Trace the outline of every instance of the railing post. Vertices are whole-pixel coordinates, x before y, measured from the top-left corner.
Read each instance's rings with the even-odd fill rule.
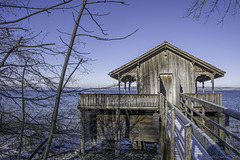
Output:
[[[188,116],[187,112],[188,114],[188,107],[187,109],[188,101],[185,97],[184,101],[185,99],[185,108],[184,106],[185,110],[185,116],[187,117]]]
[[[229,116],[225,114],[225,128],[228,130],[230,130],[229,123]],[[226,132],[225,136],[225,140],[228,144],[229,142],[229,136]],[[229,149],[225,146],[225,152],[228,153],[229,153]]]
[[[164,121],[165,119],[164,124],[165,122],[164,126],[165,130],[165,135],[164,133],[165,137],[165,141],[164,144],[165,142],[164,147],[164,159],[167,159],[168,153],[168,145],[169,141],[168,130],[168,102],[169,101],[165,100],[165,117]]]
[[[205,116],[205,107],[206,106],[202,105],[202,115]],[[202,122],[205,126],[205,120],[202,116],[201,120],[202,118]]]
[[[204,105],[200,105],[202,106],[202,115],[205,116],[205,106]],[[205,127],[205,120],[202,116],[201,120],[203,124]],[[205,130],[203,126],[202,129],[205,133]]]
[[[165,109],[164,106],[165,104],[164,103],[165,101],[163,96],[161,96],[161,113],[160,111],[161,115],[161,143],[160,147],[161,145],[160,151],[161,149],[160,153],[161,151],[161,160],[165,159],[164,158],[164,155],[165,141],[164,135],[165,133],[164,114]]]
[[[159,116],[159,133],[158,137],[159,135],[158,140],[158,147],[159,145],[158,150],[159,155],[161,152],[161,141],[162,143],[161,139],[162,141],[161,136],[161,124],[162,116],[161,101],[161,95],[162,94],[158,93],[158,102]]]
[[[224,114],[222,113],[218,113],[219,121],[219,125],[223,126],[224,128],[224,122],[225,124],[224,119]],[[224,131],[220,129],[219,130],[219,134],[220,138],[224,139]]]
[[[80,109],[81,120],[80,125],[80,134],[81,148],[81,154],[84,155],[85,153],[85,109],[81,108]]]
[[[191,109],[192,109],[194,108],[194,103],[191,99],[190,101],[190,105]],[[191,120],[193,123],[193,111],[191,110]]]
[[[192,142],[191,138],[192,130],[192,126],[191,124],[187,124],[186,126],[185,124],[185,153],[184,151],[185,155],[185,160],[191,160],[191,150],[192,146],[191,148]]]
[[[174,150],[175,140],[174,134],[175,132],[175,110],[174,107],[171,111],[171,148],[170,146],[171,152],[170,159],[175,159],[175,154]]]

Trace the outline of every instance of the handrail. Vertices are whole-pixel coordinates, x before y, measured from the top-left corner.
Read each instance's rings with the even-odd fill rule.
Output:
[[[240,142],[240,137],[233,133],[229,130],[229,117],[236,118],[234,119],[240,120],[240,112],[237,112],[231,109],[227,109],[226,107],[215,104],[204,100],[186,95],[181,93],[180,96],[182,107],[183,113],[187,114],[189,116],[195,121],[199,124],[216,138],[222,143],[220,144],[225,146],[226,151],[230,150],[236,154],[236,156],[240,157],[240,151],[233,147],[229,142],[229,136],[230,136],[239,142]],[[218,113],[219,119],[219,123],[216,122],[205,116],[205,109],[207,108],[212,109],[216,112]],[[219,129],[220,129],[219,133],[215,133],[205,125],[205,120],[209,121],[212,124]],[[202,113],[200,113],[194,109],[193,104],[193,103],[197,103],[201,105],[202,107]],[[193,112],[202,118],[202,122],[198,119],[193,116]],[[225,122],[224,124],[224,120],[225,118]],[[191,104],[188,103],[190,102]]]
[[[200,103],[206,107],[210,109],[217,110],[215,111],[222,112],[226,109],[228,108],[212,103],[213,102],[208,102],[208,101],[196,98],[186,95],[182,93],[180,93],[180,97],[186,98],[198,103]]]
[[[191,157],[198,160],[199,156],[206,157],[221,157],[224,159],[230,159],[222,149],[206,134],[199,128],[189,119],[177,108],[168,101],[166,97],[164,97],[161,93],[161,105],[160,110],[165,112],[161,114],[162,120],[162,121],[166,121],[166,119],[169,119],[163,128],[169,128],[168,131],[169,139],[170,137],[171,146],[174,145],[171,143],[176,143],[176,148],[178,151],[179,155],[182,159],[184,158]],[[173,124],[171,120],[173,118],[172,115],[172,110],[175,110],[175,115],[174,113],[175,119],[174,123],[176,130],[173,132],[169,129],[172,128],[172,124]],[[171,138],[174,133],[175,137],[173,140],[176,139],[178,140],[174,142],[172,142],[172,138]],[[192,138],[185,138],[186,136],[190,137]],[[192,129],[189,129],[190,125]],[[201,153],[196,153],[196,152],[200,152]],[[163,148],[165,147],[160,147]],[[172,160],[172,155],[171,158]]]
[[[225,109],[223,112],[224,114],[229,116],[235,119],[240,120],[240,112],[237,111],[232,109]]]

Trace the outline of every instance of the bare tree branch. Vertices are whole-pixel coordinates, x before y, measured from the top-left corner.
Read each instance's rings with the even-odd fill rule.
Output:
[[[14,50],[20,46],[20,41],[24,38],[22,37],[21,36],[19,40],[18,40],[16,45],[9,51],[7,53],[2,61],[0,65],[0,69],[3,65],[4,66],[5,61],[6,61],[9,56]]]
[[[213,15],[214,11],[218,11],[219,15],[220,15],[220,19],[217,24],[220,24],[224,22],[224,20],[229,13],[233,12],[235,15],[240,8],[240,5],[239,0],[230,0],[226,1],[212,0],[195,0],[192,6],[188,8],[187,12],[186,13],[186,17],[188,17],[192,16],[193,18],[198,20],[203,14],[206,14],[206,22],[208,21],[211,15]],[[219,12],[218,7],[219,5],[221,9]],[[225,6],[225,3],[227,7],[222,7]]]
[[[104,38],[92,35],[86,34],[78,34],[75,36],[85,36],[97,39],[98,40],[110,41],[115,40],[121,40],[127,38],[131,36],[139,30],[138,28],[137,30],[136,30],[130,34],[126,36],[118,38]]]
[[[63,2],[52,6],[47,8],[45,8],[41,10],[28,15],[16,20],[10,21],[1,22],[0,25],[5,24],[16,23],[23,20],[28,18],[34,15],[38,14],[42,12],[44,12],[56,7],[66,4],[72,1],[73,0],[69,0],[67,1],[63,1]]]
[[[54,110],[52,117],[51,126],[51,130],[48,139],[46,147],[44,153],[43,159],[45,160],[47,159],[50,148],[52,141],[53,135],[55,131],[57,120],[58,111],[59,107],[60,100],[62,89],[64,79],[66,71],[68,64],[69,59],[71,55],[71,53],[73,46],[76,35],[81,18],[83,12],[86,4],[87,2],[87,0],[84,0],[78,16],[74,27],[70,44],[68,50],[67,55],[65,59],[64,65],[63,66],[61,75],[57,92],[57,95]]]
[[[105,33],[103,29],[100,25],[94,18],[90,11],[86,8],[84,9],[87,11],[91,18],[101,31],[103,35],[107,35],[107,33]]]
[[[125,4],[125,2],[123,1],[110,1],[104,0],[106,1],[96,1],[86,3],[89,4],[102,3],[110,3],[108,2],[113,3],[118,3]]]

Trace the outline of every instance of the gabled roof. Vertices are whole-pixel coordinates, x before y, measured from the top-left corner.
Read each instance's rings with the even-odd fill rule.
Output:
[[[131,61],[125,64],[109,73],[109,75],[113,78],[118,79],[118,74],[122,75],[123,74],[136,67],[138,63],[144,62],[147,59],[155,54],[159,51],[164,50],[170,50],[182,57],[190,61],[191,62],[196,64],[214,73],[215,73],[215,78],[223,77],[226,72],[196,57],[186,52],[170,43],[166,41],[164,41],[164,42],[152,49],[138,57]]]

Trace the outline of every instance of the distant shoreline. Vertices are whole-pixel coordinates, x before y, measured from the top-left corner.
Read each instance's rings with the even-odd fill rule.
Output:
[[[215,86],[214,91],[240,91],[240,87],[216,87]],[[212,91],[212,88],[210,87],[205,87],[205,91]],[[201,91],[203,89],[200,87],[198,87],[198,91]]]

